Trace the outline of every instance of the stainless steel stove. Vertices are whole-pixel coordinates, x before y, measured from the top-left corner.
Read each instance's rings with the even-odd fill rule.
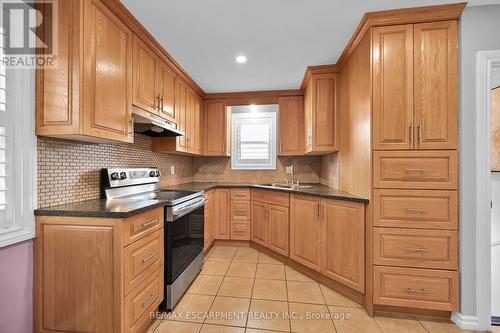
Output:
[[[204,262],[204,193],[200,191],[181,191],[160,189],[158,185],[161,175],[159,168],[129,168],[125,169],[101,169],[101,196],[111,202],[147,200],[157,202],[162,202],[165,206],[164,212],[165,228],[165,299],[160,308],[172,310],[178,301],[201,270]]]

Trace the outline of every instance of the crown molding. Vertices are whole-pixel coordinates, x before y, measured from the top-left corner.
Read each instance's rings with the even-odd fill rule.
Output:
[[[306,69],[300,90],[304,91],[312,74],[316,74],[316,71],[331,72],[340,72],[366,33],[370,32],[372,27],[405,24],[412,24],[430,22],[452,20],[457,20],[461,15],[467,3],[463,2],[460,3],[410,8],[371,12],[365,13],[354,33],[338,60],[336,64],[315,66],[310,66]]]
[[[199,95],[204,98],[205,92],[175,60],[135,17],[130,12],[123,4],[120,0],[101,0],[124,24],[128,26],[130,30],[157,53],[158,56],[171,67],[175,70],[177,76],[181,78],[185,83]]]

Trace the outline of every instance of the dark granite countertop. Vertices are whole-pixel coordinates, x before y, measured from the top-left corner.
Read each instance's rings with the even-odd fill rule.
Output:
[[[365,203],[370,201],[366,198],[362,197],[346,192],[344,192],[329,186],[317,183],[309,184],[304,184],[312,187],[294,189],[270,187],[260,184],[238,183],[225,183],[211,182],[207,183],[203,182],[195,182],[193,183],[189,183],[165,187],[165,189],[186,190],[201,190],[205,191],[214,188],[251,187],[274,191],[286,192],[290,193],[317,196],[327,198],[350,201]]]
[[[34,211],[35,215],[40,216],[63,216],[86,217],[121,218],[126,218],[154,208],[165,206],[166,202],[161,200],[141,199],[116,199],[112,200],[100,199],[94,199],[79,202],[38,209]],[[271,188],[258,184],[238,183],[188,183],[165,187],[165,189],[174,190],[204,191],[215,188],[247,187],[260,188],[268,190],[316,196],[340,200],[344,200],[364,203],[368,203],[368,199],[344,192],[322,184],[307,184],[313,187],[297,189]]]

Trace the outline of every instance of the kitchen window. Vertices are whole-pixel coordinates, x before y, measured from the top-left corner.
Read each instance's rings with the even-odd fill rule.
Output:
[[[34,216],[33,211],[36,206],[36,142],[34,118],[35,113],[34,104],[34,70],[23,68],[8,68],[0,61],[0,247],[23,241],[34,237]],[[5,37],[1,28],[0,30],[0,59],[4,57],[3,49]]]
[[[231,107],[232,124],[232,143],[231,162],[233,170],[276,170],[276,134],[277,105],[249,105],[247,106],[235,106]]]

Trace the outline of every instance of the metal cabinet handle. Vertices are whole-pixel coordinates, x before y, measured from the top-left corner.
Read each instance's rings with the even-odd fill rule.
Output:
[[[151,225],[156,224],[158,223],[158,219],[155,219],[149,222],[143,223],[141,226],[143,227],[140,229],[144,229]]]
[[[409,140],[410,144],[413,144],[413,126],[411,123],[409,126]]]
[[[407,214],[414,213],[424,214],[424,213],[428,212],[427,210],[419,209],[410,208],[406,208],[405,210]]]
[[[419,143],[422,143],[422,129],[423,125],[419,124],[418,127],[418,137]]]
[[[165,97],[161,96],[160,101],[161,101],[161,105],[160,110],[163,111],[164,111],[164,98]]]
[[[411,252],[426,253],[430,252],[430,249],[426,248],[416,247],[407,247],[406,250],[407,252]]]
[[[142,259],[143,263],[145,263],[151,259],[159,253],[160,252],[156,251],[150,254],[146,257]]]
[[[142,304],[143,308],[147,306],[152,300],[156,298],[156,293],[154,293],[150,295]]]
[[[412,172],[432,172],[433,170],[434,169],[422,168],[408,168],[404,169],[407,173]]]
[[[429,293],[432,292],[428,289],[422,288],[406,288],[406,292],[409,293],[421,293],[421,294],[425,293]]]
[[[160,110],[160,100],[161,96],[159,94],[157,97],[157,104],[158,102],[157,106],[155,106],[154,110]]]

